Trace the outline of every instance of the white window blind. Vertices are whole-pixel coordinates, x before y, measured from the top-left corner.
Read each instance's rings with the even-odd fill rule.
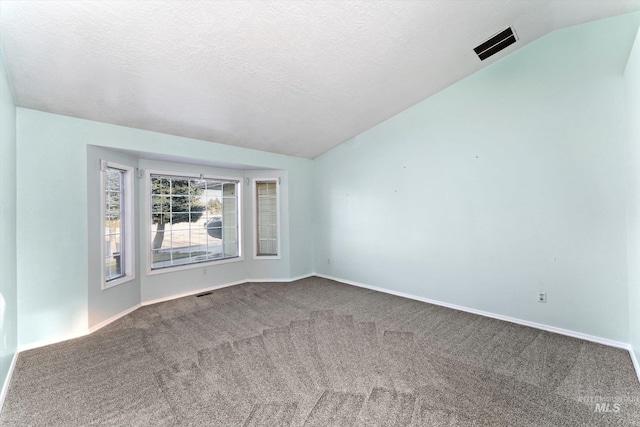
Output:
[[[257,227],[256,233],[257,237],[257,256],[278,256],[278,202],[277,181],[273,180],[267,181],[256,181],[256,205]]]

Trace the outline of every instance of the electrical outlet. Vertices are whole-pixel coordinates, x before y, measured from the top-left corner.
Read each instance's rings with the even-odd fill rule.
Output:
[[[327,260],[327,264],[331,264],[331,260],[329,257]]]
[[[206,268],[203,268],[203,273],[201,274],[206,275],[207,273],[207,272]]]
[[[547,301],[547,297],[546,292],[542,291],[538,291],[537,296],[537,301],[541,303],[546,303]]]

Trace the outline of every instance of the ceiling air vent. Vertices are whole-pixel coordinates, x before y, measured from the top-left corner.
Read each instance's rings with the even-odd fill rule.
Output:
[[[511,27],[509,27],[482,43],[474,49],[480,60],[484,60],[497,53],[517,41],[516,36]]]

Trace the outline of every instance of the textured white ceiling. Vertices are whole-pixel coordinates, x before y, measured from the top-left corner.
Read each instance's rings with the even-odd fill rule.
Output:
[[[1,1],[0,6],[0,39],[17,105],[66,115],[290,155],[313,158],[554,29],[624,13],[640,10],[640,1],[609,0],[429,1],[60,1]],[[511,24],[520,38],[519,42],[481,64],[471,48]]]

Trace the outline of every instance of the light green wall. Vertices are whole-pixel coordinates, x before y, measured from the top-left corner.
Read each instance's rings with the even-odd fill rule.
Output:
[[[316,271],[331,276],[484,311],[628,343],[629,327],[626,259],[624,81],[622,75],[640,16],[634,14],[553,32],[315,159]],[[548,304],[536,303],[537,290],[547,291]]]
[[[17,108],[18,147],[17,154],[18,195],[18,242],[17,246],[19,291],[18,302],[20,345],[27,345],[83,332],[89,323],[87,277],[95,276],[88,268],[88,249],[93,244],[88,234],[87,163],[87,146],[91,145],[214,162],[248,165],[249,169],[271,168],[287,171],[290,194],[309,194],[313,161],[84,120],[26,109]],[[207,268],[206,277],[200,268],[146,277],[141,267],[141,301],[164,297],[251,277],[250,263],[236,263]],[[292,224],[289,231],[290,257],[279,262],[287,265],[277,271],[286,274],[309,274],[313,271],[310,238],[311,204],[307,195],[288,207]],[[140,165],[143,169],[151,165],[140,160]],[[106,317],[109,313],[102,313],[96,320]],[[167,167],[176,170],[177,164]],[[137,232],[145,233],[140,226]],[[141,248],[141,258],[146,255]],[[153,167],[160,163],[154,160]]]
[[[17,346],[17,292],[16,255],[15,251],[16,241],[16,128],[15,122],[16,110],[10,85],[6,71],[2,53],[0,50],[0,390],[2,390]]]
[[[630,340],[636,360],[640,362],[640,32],[638,32],[625,71],[628,142],[627,149],[627,157],[628,193],[627,204],[628,246],[629,303],[630,323]]]

